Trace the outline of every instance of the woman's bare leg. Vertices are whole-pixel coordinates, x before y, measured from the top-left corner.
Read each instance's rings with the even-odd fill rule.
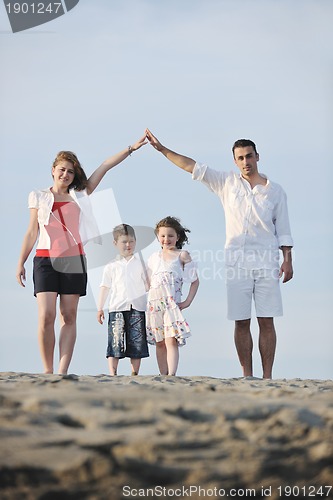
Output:
[[[60,295],[60,318],[61,326],[59,342],[59,349],[60,359],[58,373],[61,374],[67,374],[68,369],[71,361],[76,339],[76,325],[77,311],[79,299],[79,295],[73,295]]]
[[[44,373],[53,373],[53,364],[55,341],[55,332],[54,327],[56,316],[56,310],[57,292],[41,292],[36,294],[38,307],[38,341],[44,369]]]

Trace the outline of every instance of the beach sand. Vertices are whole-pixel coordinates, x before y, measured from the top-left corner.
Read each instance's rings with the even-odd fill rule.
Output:
[[[264,380],[253,378],[218,379],[209,377],[127,376],[112,377],[108,376],[47,375],[9,372],[0,374],[0,399],[1,403],[0,426],[0,495],[1,499],[73,499],[172,498],[200,498],[243,497],[280,499],[290,497],[290,486],[298,498],[333,498],[333,453],[333,380]]]

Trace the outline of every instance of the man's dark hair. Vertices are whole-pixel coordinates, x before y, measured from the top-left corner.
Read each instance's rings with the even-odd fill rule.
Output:
[[[235,158],[235,150],[236,148],[240,148],[252,146],[256,154],[258,154],[255,143],[251,140],[247,139],[238,139],[234,144],[232,148],[232,150],[234,158]]]

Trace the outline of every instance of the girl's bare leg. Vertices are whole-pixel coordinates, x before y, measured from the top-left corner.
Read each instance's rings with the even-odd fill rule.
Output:
[[[156,343],[156,354],[159,371],[161,375],[168,375],[167,351],[166,349],[165,340]]]
[[[179,361],[179,352],[178,343],[175,337],[167,337],[165,340],[167,354],[167,358],[168,374],[171,375],[176,375],[177,370]]]
[[[76,325],[77,311],[79,299],[79,295],[60,295],[60,320],[61,326],[59,342],[59,347],[60,359],[58,373],[61,374],[67,374],[68,369],[71,361],[76,339]]]
[[[38,341],[44,369],[44,373],[53,373],[53,364],[55,341],[55,333],[54,326],[56,315],[56,308],[57,292],[41,292],[36,294],[37,298],[38,312]]]

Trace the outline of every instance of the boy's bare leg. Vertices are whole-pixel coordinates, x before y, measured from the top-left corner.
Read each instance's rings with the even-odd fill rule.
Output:
[[[108,360],[109,372],[111,376],[113,376],[117,375],[117,371],[119,362],[119,358],[109,357],[108,356]]]
[[[131,363],[132,375],[138,375],[139,373],[140,366],[141,362],[141,359],[133,358],[131,358]]]

